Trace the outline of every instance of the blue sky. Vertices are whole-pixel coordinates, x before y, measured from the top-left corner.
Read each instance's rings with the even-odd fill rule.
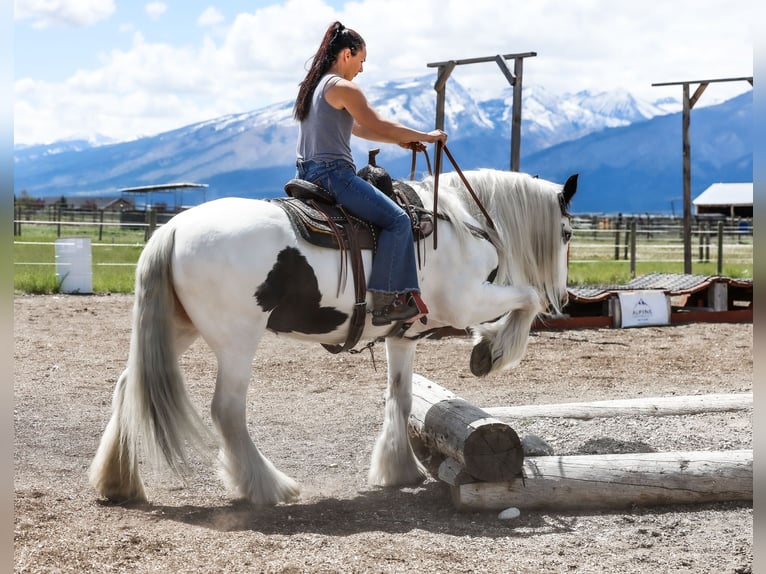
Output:
[[[274,1],[218,0],[15,0],[14,53],[14,130],[16,143],[47,143],[63,139],[133,139],[228,114],[244,112],[291,99],[326,26],[335,18],[360,31],[369,45],[365,72],[356,79],[363,85],[436,73],[427,62],[534,51],[539,55],[525,62],[525,86],[535,85],[554,93],[624,89],[648,101],[669,97],[680,98],[681,88],[652,88],[651,83],[753,75],[753,3],[724,0],[687,0],[632,2],[609,0],[536,0],[527,2],[487,0],[292,0]],[[452,75],[479,98],[497,96],[509,86],[493,63],[461,67]],[[710,85],[700,104],[719,101],[750,89],[747,83]]]

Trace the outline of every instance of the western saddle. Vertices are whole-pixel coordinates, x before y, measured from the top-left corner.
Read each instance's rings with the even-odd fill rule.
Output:
[[[343,345],[323,345],[329,352],[338,353],[352,349],[361,338],[366,319],[366,283],[361,252],[364,248],[371,250],[375,255],[380,228],[348,212],[343,205],[337,203],[328,191],[316,184],[300,179],[290,179],[283,188],[289,197],[269,200],[282,207],[295,229],[304,240],[315,245],[340,250],[340,267],[338,285],[338,295],[345,288],[349,258],[354,283],[355,303],[346,340]],[[420,265],[420,240],[429,236],[433,231],[433,213],[424,209],[422,202],[412,187],[400,180],[393,181],[384,168],[376,165],[375,156],[380,150],[374,149],[369,152],[369,164],[358,171],[358,175],[392,198],[411,217],[413,238],[417,245],[418,261]],[[402,326],[395,325],[392,331]]]

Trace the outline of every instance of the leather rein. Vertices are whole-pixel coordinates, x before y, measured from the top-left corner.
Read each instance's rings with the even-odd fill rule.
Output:
[[[418,142],[411,144],[412,156],[410,180],[414,180],[417,152],[422,151],[425,155],[429,173],[434,179],[434,186],[433,190],[434,200],[433,235],[434,250],[436,250],[438,241],[437,226],[438,196],[439,176],[441,172],[442,156],[442,151],[447,156],[463,183],[474,200],[479,209],[484,216],[490,229],[495,230],[495,226],[489,214],[484,207],[446,145],[441,142],[436,142],[435,164],[433,173],[432,174],[430,160],[427,151],[426,146]]]

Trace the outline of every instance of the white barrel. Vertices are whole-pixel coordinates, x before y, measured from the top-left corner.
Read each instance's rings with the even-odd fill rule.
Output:
[[[60,293],[93,294],[92,283],[92,265],[91,242],[90,238],[84,237],[68,237],[55,240],[56,278]]]

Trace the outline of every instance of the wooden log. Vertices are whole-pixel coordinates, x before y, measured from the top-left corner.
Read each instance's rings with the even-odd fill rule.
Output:
[[[684,415],[708,412],[726,412],[752,409],[753,403],[753,393],[739,393],[737,394],[720,394],[656,397],[646,398],[553,404],[509,406],[483,408],[489,415],[503,421],[510,421],[521,418],[540,417],[556,417],[582,419],[587,420],[599,417],[634,416],[648,415],[655,416]]]
[[[417,441],[429,449],[441,453],[441,458],[452,457],[471,476],[478,480],[491,481],[509,480],[518,475],[523,463],[523,451],[519,437],[512,427],[490,416],[484,411],[437,384],[417,374],[413,374],[412,408],[409,423],[410,434],[417,436]]]
[[[524,461],[523,479],[499,482],[478,482],[451,486],[453,504],[460,510],[497,510],[506,508],[572,510],[622,508],[642,506],[730,501],[752,501],[753,485],[753,450],[736,450],[732,451],[687,451],[656,453],[530,457]]]
[[[477,482],[474,478],[466,472],[462,465],[459,462],[452,458],[447,458],[442,461],[438,468],[437,475],[440,480],[452,486],[456,486],[464,484]]]

